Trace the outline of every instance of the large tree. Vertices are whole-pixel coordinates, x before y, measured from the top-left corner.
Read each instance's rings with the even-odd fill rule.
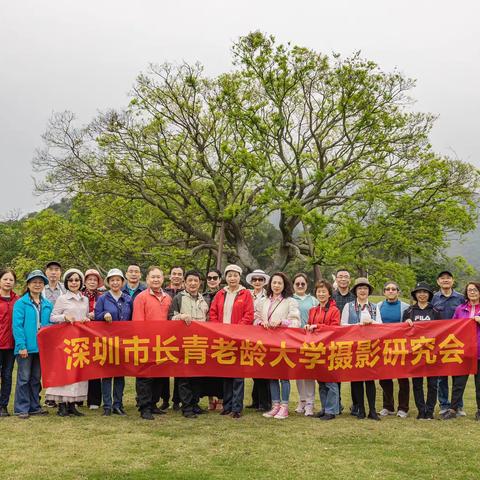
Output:
[[[195,256],[204,250],[218,255],[219,238],[225,237],[224,262],[236,261],[250,270],[258,266],[261,252],[253,239],[267,220],[278,225],[278,240],[268,259],[263,254],[262,265],[271,270],[283,269],[298,257],[319,268],[345,262],[363,271],[373,258],[395,263],[437,254],[444,247],[447,233],[471,230],[476,213],[475,196],[478,186],[478,172],[469,164],[435,155],[427,139],[435,117],[413,111],[409,95],[415,83],[397,72],[388,73],[356,54],[349,58],[329,58],[311,50],[276,43],[274,38],[255,32],[239,39],[233,46],[234,72],[207,79],[200,65],[152,66],[148,73],[138,77],[127,109],[103,113],[85,127],[75,127],[73,113],[55,114],[44,137],[46,145],[34,159],[35,168],[48,171],[41,190],[139,202],[149,206],[163,223],[157,238],[162,242],[187,241]]]

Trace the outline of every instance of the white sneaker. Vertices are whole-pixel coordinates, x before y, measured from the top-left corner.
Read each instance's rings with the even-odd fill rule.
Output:
[[[447,413],[449,409],[447,408],[442,408],[441,410],[440,408],[439,414],[442,415],[446,413],[446,411]]]
[[[301,414],[305,412],[305,408],[306,402],[304,401],[299,401],[299,402],[295,410],[295,412]]]
[[[397,415],[398,417],[402,418],[406,418],[408,417],[408,413],[402,410],[398,410]]]
[[[93,404],[89,406],[90,411],[91,410],[95,410],[100,408],[99,407],[98,405],[93,405]]]
[[[288,405],[281,405],[279,410],[277,414],[273,417],[276,419],[284,419],[288,418],[289,414],[288,413]]]
[[[305,412],[304,415],[308,417],[309,416],[314,416],[314,408],[313,404],[306,404],[305,408]]]
[[[396,415],[395,414],[395,412],[391,411],[390,411],[387,409],[383,408],[380,412],[378,412],[380,416]]]
[[[459,417],[463,417],[467,416],[467,414],[464,410],[459,408],[457,411],[456,416]]]

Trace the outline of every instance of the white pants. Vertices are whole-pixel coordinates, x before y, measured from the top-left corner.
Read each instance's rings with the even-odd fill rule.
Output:
[[[300,401],[304,402],[309,405],[313,405],[315,398],[315,380],[296,380],[297,390],[298,388],[299,397]]]

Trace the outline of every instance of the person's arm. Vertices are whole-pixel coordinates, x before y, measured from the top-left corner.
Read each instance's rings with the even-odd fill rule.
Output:
[[[246,296],[245,293],[243,296],[245,300],[244,303],[243,314],[241,319],[240,324],[248,325],[252,325],[253,324],[254,314],[254,308],[252,294],[251,296],[250,292],[246,291],[247,292]]]
[[[140,293],[135,299],[133,303],[133,316],[132,320],[135,321],[145,321],[145,303],[143,299],[144,298],[142,293]]]
[[[27,355],[25,331],[25,305],[22,300],[15,303],[13,310],[12,323],[12,327],[15,344],[18,350],[22,357],[25,357],[22,354],[23,351],[26,357]]]
[[[105,294],[99,297],[96,302],[94,310],[94,320],[99,321],[105,320],[104,319],[104,317],[107,312],[105,309]]]
[[[281,325],[286,327],[295,328],[299,328],[301,324],[300,316],[300,312],[298,302],[294,298],[290,297],[288,300],[288,307],[287,318],[282,321]]]

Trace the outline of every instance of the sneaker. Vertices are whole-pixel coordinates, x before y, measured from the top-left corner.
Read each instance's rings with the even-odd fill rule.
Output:
[[[478,411],[477,411],[475,415],[475,419],[476,421],[480,421],[480,410]]]
[[[467,416],[467,414],[464,410],[463,408],[459,408],[457,412],[457,417],[463,417]]]
[[[295,412],[301,414],[305,412],[306,401],[300,401],[299,402],[295,410]]]
[[[335,419],[336,416],[333,414],[326,414],[328,413],[324,414],[321,418],[320,416],[320,420],[331,420]]]
[[[391,411],[385,408],[384,408],[377,413],[381,416],[395,415],[395,412],[393,411]]]
[[[441,408],[439,412],[439,413],[441,416],[448,412],[449,409],[447,408]]]
[[[288,405],[281,405],[279,410],[277,414],[273,417],[276,419],[283,419],[288,418],[289,414],[288,413]]]
[[[324,416],[325,415],[325,411],[323,409],[321,410],[316,414],[314,415],[316,418],[320,418]]]
[[[304,415],[308,417],[313,416],[314,416],[314,408],[313,404],[306,404],[305,409],[305,411]]]
[[[453,419],[457,417],[457,413],[455,410],[451,409],[448,409],[442,416],[441,414],[441,419],[444,420],[448,420]]]
[[[89,406],[90,411],[91,410],[94,410],[99,409],[99,405],[95,405],[93,404]]]
[[[263,414],[263,417],[268,418],[272,418],[276,416],[274,415],[277,415],[280,409],[280,404],[274,404],[272,407],[272,409],[270,411]]]
[[[34,415],[40,416],[44,416],[49,414],[50,413],[46,410],[39,408],[41,409],[39,409],[35,411],[29,412],[29,416],[30,415],[36,416]]]
[[[17,416],[19,419],[26,419],[30,418],[30,415],[27,413],[21,413],[17,414]]]
[[[397,415],[397,417],[403,418],[407,418],[408,417],[408,413],[402,410],[398,410]]]

